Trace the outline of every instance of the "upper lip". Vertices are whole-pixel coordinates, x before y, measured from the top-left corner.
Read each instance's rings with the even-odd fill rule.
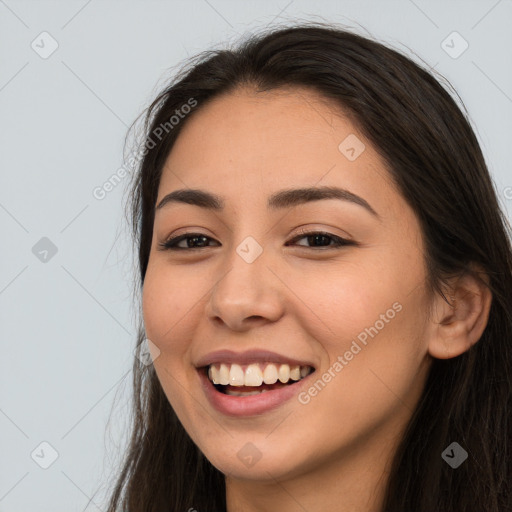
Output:
[[[208,366],[212,364],[220,363],[235,364],[243,365],[253,363],[266,363],[264,362],[274,363],[304,366],[309,366],[315,368],[311,362],[292,358],[288,356],[282,355],[271,351],[255,349],[242,352],[236,352],[226,349],[209,353],[199,358],[196,363],[196,367],[200,368]]]

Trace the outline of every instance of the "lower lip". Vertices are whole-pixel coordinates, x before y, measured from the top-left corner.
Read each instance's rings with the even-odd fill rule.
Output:
[[[198,371],[200,377],[201,383],[208,399],[214,408],[225,415],[234,416],[248,416],[261,414],[277,408],[293,397],[297,395],[304,383],[312,374],[309,375],[297,382],[278,389],[269,391],[255,395],[250,395],[246,397],[240,396],[232,396],[217,391],[213,384],[206,375],[203,368]]]

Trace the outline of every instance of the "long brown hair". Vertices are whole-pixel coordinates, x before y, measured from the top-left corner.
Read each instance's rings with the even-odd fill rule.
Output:
[[[446,278],[470,271],[474,263],[488,275],[493,298],[488,324],[479,342],[458,358],[434,360],[423,393],[396,454],[382,512],[503,512],[512,509],[512,418],[512,256],[510,228],[500,206],[482,153],[465,111],[431,73],[396,50],[332,24],[306,23],[288,27],[277,27],[249,37],[232,49],[206,51],[190,61],[145,111],[141,158],[130,192],[129,212],[139,264],[139,286],[144,281],[150,250],[157,192],[164,163],[184,125],[206,102],[247,83],[262,91],[289,86],[311,87],[352,115],[360,131],[368,138],[389,167],[393,179],[419,219],[426,244],[426,262],[431,290],[441,291]],[[130,440],[120,472],[116,475],[107,512],[148,512],[179,511],[220,512],[226,510],[224,475],[211,465],[185,431],[165,395],[152,365],[144,365],[136,356],[133,368],[133,408]],[[469,460],[454,470],[440,457],[443,450],[455,440],[469,453]],[[145,337],[141,324],[136,342],[139,348]],[[177,110],[185,113],[176,124],[170,121]],[[195,108],[182,109],[194,99]]]

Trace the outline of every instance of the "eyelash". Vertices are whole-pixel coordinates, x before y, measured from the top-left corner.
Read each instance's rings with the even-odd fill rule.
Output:
[[[324,250],[328,249],[341,248],[345,246],[356,245],[356,242],[351,241],[332,234],[327,232],[319,231],[302,231],[289,242],[294,242],[301,239],[317,235],[323,236],[331,239],[336,243],[333,245],[317,247],[318,248],[313,247],[301,246],[315,250]],[[212,238],[200,233],[185,233],[169,239],[164,242],[158,244],[161,250],[186,251],[195,251],[207,248],[208,247],[177,247],[178,243],[189,238],[203,237],[212,241]]]

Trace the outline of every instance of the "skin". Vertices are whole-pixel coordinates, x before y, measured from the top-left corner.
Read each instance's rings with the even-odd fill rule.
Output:
[[[156,212],[151,251],[143,291],[143,313],[147,336],[161,352],[153,351],[155,369],[164,391],[185,429],[213,465],[226,475],[228,511],[311,511],[330,510],[379,512],[392,456],[422,392],[432,357],[448,358],[461,354],[480,338],[487,321],[491,298],[485,287],[469,276],[458,280],[448,292],[457,300],[456,309],[427,291],[422,233],[417,218],[394,185],[379,154],[341,111],[313,91],[302,89],[279,89],[261,94],[245,87],[211,101],[187,120],[165,165],[159,187],[157,203],[169,192],[183,188],[201,188],[224,197],[226,208],[218,213],[194,205],[171,204]],[[225,348],[240,352],[257,347],[315,363],[319,378],[345,353],[360,333],[374,324],[397,302],[402,308],[307,405],[294,398],[276,409],[258,416],[239,418],[225,416],[212,407],[201,389],[194,363],[208,352]],[[267,196],[282,189],[325,185],[343,187],[365,199],[378,214],[378,218],[357,204],[336,199],[321,200],[276,211],[266,209]],[[185,232],[200,233],[211,238],[206,248],[178,252],[158,250],[158,243]],[[357,245],[320,247],[331,240],[316,242],[304,237],[290,245],[300,227],[357,241]],[[365,150],[352,162],[337,147],[351,133],[365,144]],[[235,250],[250,235],[264,250],[250,265]],[[247,468],[236,455],[250,441],[261,452],[261,460]]]

